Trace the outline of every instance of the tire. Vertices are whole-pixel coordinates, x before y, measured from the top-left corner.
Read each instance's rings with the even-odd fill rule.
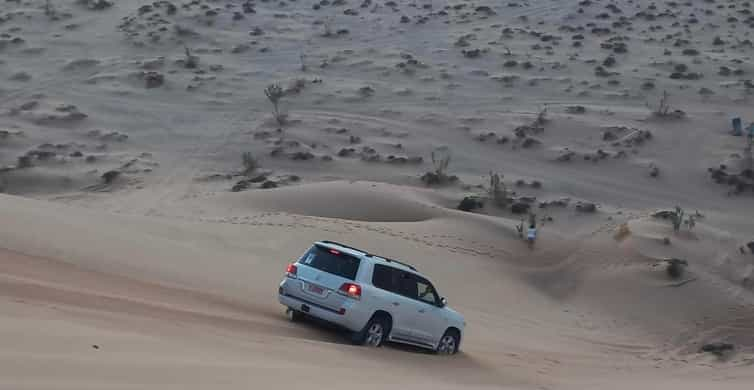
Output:
[[[390,329],[390,325],[388,320],[380,316],[376,316],[371,319],[361,331],[357,332],[353,335],[354,344],[367,346],[376,348],[382,346],[387,339]]]
[[[453,329],[448,329],[441,338],[435,351],[437,354],[444,355],[453,355],[457,353],[459,348],[460,341],[460,337],[459,332]]]
[[[305,314],[299,311],[295,310],[289,307],[286,311],[286,315],[289,321],[292,322],[300,322],[304,320],[305,318]]]

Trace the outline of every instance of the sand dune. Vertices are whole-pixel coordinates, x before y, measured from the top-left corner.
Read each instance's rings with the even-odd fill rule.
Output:
[[[587,389],[654,387],[668,389],[749,389],[754,379],[754,260],[751,155],[745,135],[735,135],[730,119],[741,116],[744,129],[751,122],[753,6],[745,0],[644,1],[568,0],[413,2],[370,0],[198,0],[192,1],[24,0],[3,2],[0,13],[0,101],[0,389],[234,388]],[[469,324],[461,355],[447,359],[400,345],[374,350],[350,345],[347,335],[323,324],[288,324],[275,294],[285,266],[320,238],[338,240],[411,263],[427,274]],[[540,234],[530,250],[516,231],[532,213]],[[676,232],[670,219],[652,215],[677,206],[685,209],[685,221]],[[263,90],[275,82],[283,93],[275,110]],[[734,349],[719,355],[702,350],[709,343],[730,343]]]

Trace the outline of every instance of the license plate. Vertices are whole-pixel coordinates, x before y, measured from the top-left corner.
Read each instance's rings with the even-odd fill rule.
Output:
[[[319,295],[323,295],[325,291],[324,288],[321,287],[316,285],[310,284],[308,284],[307,289],[310,292]]]

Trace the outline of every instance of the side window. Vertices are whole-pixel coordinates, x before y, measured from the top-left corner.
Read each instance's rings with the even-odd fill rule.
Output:
[[[416,280],[414,279],[412,274],[392,267],[376,264],[375,263],[372,281],[374,286],[387,291],[414,299],[418,299],[418,292]]]
[[[439,298],[432,284],[427,280],[412,273],[397,269],[387,266],[375,264],[373,273],[372,282],[375,287],[413,299],[419,300],[432,305],[437,305],[439,302]]]
[[[376,264],[374,267],[372,282],[375,287],[394,293],[398,293],[397,275],[394,275],[395,273],[392,268],[385,266]]]
[[[413,299],[418,299],[419,293],[417,281],[414,275],[410,273],[402,271],[398,271],[400,272],[400,294],[406,297]]]
[[[418,298],[423,301],[430,304],[435,305],[439,304],[439,299],[437,293],[431,283],[425,279],[416,276],[417,281],[418,293]]]

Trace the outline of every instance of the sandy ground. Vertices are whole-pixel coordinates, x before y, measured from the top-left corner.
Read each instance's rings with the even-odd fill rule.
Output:
[[[669,389],[750,388],[754,377],[754,266],[752,182],[747,170],[746,137],[731,136],[731,117],[752,121],[754,9],[748,1],[422,1],[121,1],[9,0],[0,5],[0,262],[0,389],[238,388],[385,388],[634,389],[643,385]],[[397,345],[375,350],[349,345],[347,335],[319,324],[288,324],[275,294],[285,266],[318,239],[334,239],[409,262],[428,275],[469,324],[461,355],[446,358]],[[515,231],[522,214],[513,214],[510,203],[530,205],[541,227],[537,244],[530,250]],[[428,186],[419,177],[433,168],[431,153],[452,155],[447,172],[459,181]],[[652,217],[654,211],[679,205],[696,217],[696,226],[675,232],[670,221]],[[263,88],[276,81],[282,86],[283,125],[275,122]],[[488,199],[490,171],[502,175],[510,198],[505,208]],[[684,275],[674,280],[666,274],[665,258],[685,259]],[[730,342],[734,351],[719,356],[699,351],[704,344]],[[484,207],[467,213],[456,209],[466,195],[485,200]],[[669,116],[652,114],[665,90],[669,97]],[[257,167],[244,171],[242,153],[254,155]],[[584,212],[578,204],[596,204],[595,212]]]

